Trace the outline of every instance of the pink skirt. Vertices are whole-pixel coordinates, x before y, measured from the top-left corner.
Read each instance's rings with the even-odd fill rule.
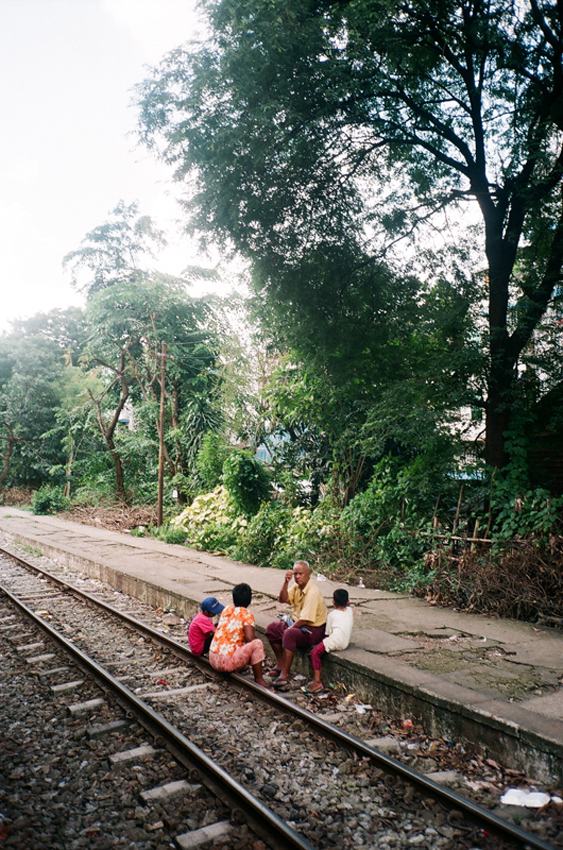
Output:
[[[250,642],[236,648],[235,652],[229,655],[222,655],[218,653],[210,652],[209,659],[211,665],[216,671],[228,673],[240,670],[250,664],[252,666],[265,660],[265,653],[263,643],[258,637]]]

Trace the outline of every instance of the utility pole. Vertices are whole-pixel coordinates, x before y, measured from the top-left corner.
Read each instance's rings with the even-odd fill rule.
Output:
[[[165,403],[165,385],[166,351],[167,353],[166,343],[163,341],[161,345],[161,366],[160,389],[160,407],[159,430],[159,447],[158,470],[158,485],[157,508],[157,528],[163,524],[163,494],[164,450],[164,425]]]

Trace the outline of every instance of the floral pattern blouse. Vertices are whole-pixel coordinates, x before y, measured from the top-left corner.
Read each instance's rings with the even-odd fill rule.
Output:
[[[234,653],[236,649],[245,643],[244,634],[244,626],[248,625],[254,627],[255,621],[253,614],[246,608],[229,605],[223,610],[210,647],[210,652],[216,653],[222,655],[230,655]]]

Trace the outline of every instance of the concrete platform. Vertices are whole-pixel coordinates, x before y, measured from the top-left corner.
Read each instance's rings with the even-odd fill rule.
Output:
[[[428,732],[452,740],[464,739],[489,757],[496,758],[546,784],[563,785],[563,632],[514,621],[462,613],[429,605],[406,595],[348,586],[355,617],[354,641],[345,652],[331,654],[323,668],[324,681],[342,682],[347,688],[383,712],[422,723]],[[253,608],[259,632],[282,610],[276,599],[284,577],[279,570],[260,568],[148,538],[141,538],[0,506],[0,531],[4,536],[156,606],[174,606],[178,613],[189,619],[205,596],[215,595],[224,603],[231,601],[231,586],[245,580],[254,590]],[[338,584],[321,578],[317,580],[328,604]],[[310,661],[305,655],[296,661],[296,668],[310,673]]]

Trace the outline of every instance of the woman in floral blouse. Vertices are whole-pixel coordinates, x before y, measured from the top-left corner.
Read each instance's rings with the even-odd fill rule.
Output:
[[[223,610],[210,647],[209,658],[212,667],[219,672],[229,673],[241,670],[249,664],[252,668],[256,683],[270,689],[268,683],[263,679],[262,663],[265,659],[264,645],[260,639],[255,636],[255,622],[253,614],[247,609],[251,602],[252,594],[250,586],[244,582],[233,587],[233,605],[226,606]]]

